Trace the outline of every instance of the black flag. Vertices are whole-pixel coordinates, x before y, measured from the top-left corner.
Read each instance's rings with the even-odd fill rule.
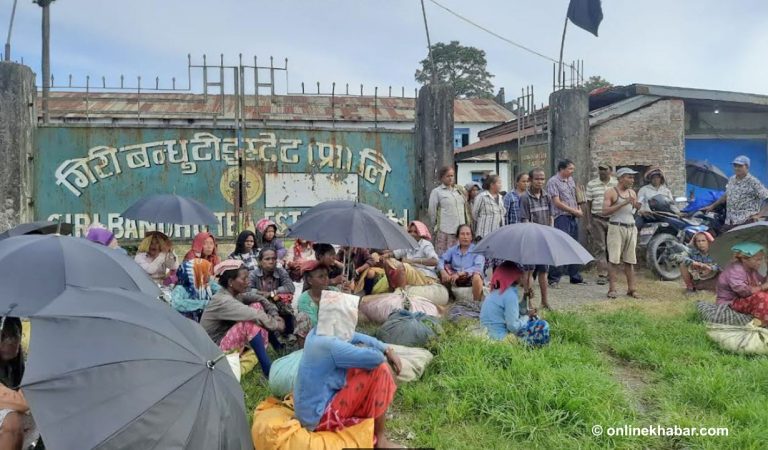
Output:
[[[603,17],[601,5],[601,0],[570,0],[567,16],[573,24],[597,36],[598,36],[598,29]]]

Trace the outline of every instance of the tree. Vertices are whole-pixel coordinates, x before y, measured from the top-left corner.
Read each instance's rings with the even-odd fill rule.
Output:
[[[457,41],[452,41],[448,44],[438,43],[432,45],[432,58],[437,69],[438,81],[453,85],[456,97],[473,97],[492,98],[494,94],[494,87],[490,80],[494,76],[486,70],[487,63],[484,51],[473,47],[463,46]],[[420,62],[421,68],[416,71],[415,76],[416,81],[425,84],[432,80],[432,65],[428,56]]]
[[[614,86],[611,83],[599,76],[592,76],[584,83],[583,87],[587,92],[591,92],[595,89],[603,87],[610,87]]]

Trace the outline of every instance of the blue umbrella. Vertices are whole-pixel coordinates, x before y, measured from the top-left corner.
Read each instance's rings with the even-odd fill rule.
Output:
[[[191,198],[169,194],[159,194],[145,197],[137,201],[121,214],[123,218],[159,223],[185,225],[213,225],[218,224],[218,219],[205,205]]]
[[[474,248],[474,252],[482,254],[488,258],[513,261],[520,264],[529,265],[546,265],[557,266],[585,264],[594,259],[588,251],[566,233],[553,227],[530,223],[517,223],[502,227],[484,237]]]

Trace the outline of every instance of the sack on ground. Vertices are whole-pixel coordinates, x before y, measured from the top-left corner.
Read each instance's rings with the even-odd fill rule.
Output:
[[[699,314],[702,320],[709,323],[713,323],[731,325],[737,325],[741,326],[745,325],[751,321],[753,317],[748,314],[743,314],[733,310],[728,304],[715,304],[699,301],[696,305]]]
[[[401,359],[401,372],[395,376],[398,382],[408,382],[418,380],[423,374],[427,366],[434,357],[428,350],[421,348],[417,348],[390,344],[390,347],[394,349],[395,354]]]
[[[440,284],[430,284],[432,285],[414,286],[406,286],[404,289],[405,293],[410,297],[420,297],[425,299],[436,305],[441,306],[447,305],[449,300],[449,293],[446,287]]]
[[[482,303],[472,300],[467,301],[462,301],[452,305],[448,311],[447,316],[448,320],[452,322],[456,322],[462,319],[479,320]]]
[[[377,324],[381,324],[385,322],[393,311],[400,309],[405,309],[415,312],[422,312],[428,315],[436,317],[440,317],[440,312],[436,305],[421,297],[413,297],[407,296],[402,291],[395,293],[379,294],[366,296],[362,298],[359,304],[359,311],[370,321]],[[407,297],[410,305],[405,302]]]
[[[412,347],[425,347],[429,340],[444,332],[437,318],[426,314],[422,312],[413,312],[402,310],[397,310],[392,312],[386,321],[380,328],[377,333],[377,337],[384,342],[394,344]]]
[[[708,336],[722,348],[726,350],[740,354],[768,354],[768,329],[755,325],[753,321],[743,326],[734,325],[714,324],[708,324]]]
[[[373,448],[373,435],[374,419],[365,419],[358,424],[335,431],[312,432],[302,427],[298,420],[294,418],[292,399],[282,402],[277,399],[270,397],[258,405],[253,414],[253,425],[251,431],[254,448],[261,450],[320,450],[350,448]]]
[[[451,291],[453,295],[454,301],[458,302],[467,301],[474,301],[471,287],[452,287]],[[483,295],[487,296],[490,292],[487,287],[483,287]]]
[[[294,388],[299,365],[304,350],[298,350],[290,354],[276,360],[272,364],[269,376],[269,389],[272,394],[279,398],[283,398],[292,393]]]

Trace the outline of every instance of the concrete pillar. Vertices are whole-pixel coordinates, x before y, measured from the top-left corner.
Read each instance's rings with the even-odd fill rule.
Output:
[[[581,89],[566,89],[552,92],[549,99],[550,110],[549,115],[550,149],[552,174],[557,172],[556,168],[559,161],[566,158],[572,160],[575,164],[574,180],[577,184],[585,186],[589,179],[592,165],[589,148],[589,124],[588,120],[589,108],[588,93]]]
[[[429,195],[434,187],[438,186],[440,182],[437,174],[440,168],[447,165],[454,166],[453,142],[454,108],[454,96],[452,87],[446,84],[424,85],[420,90],[416,106],[415,141],[414,145],[417,161],[417,170],[416,177],[417,185],[415,190],[417,207],[416,217],[423,221],[427,221],[427,212]]]
[[[29,67],[9,62],[0,62],[0,162],[0,233],[20,223],[32,220],[32,168],[34,131],[36,127],[36,118],[34,102],[36,94],[35,75]]]

